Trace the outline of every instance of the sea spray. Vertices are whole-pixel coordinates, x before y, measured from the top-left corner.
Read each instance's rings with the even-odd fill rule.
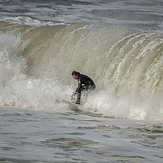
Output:
[[[63,107],[62,99],[70,100],[71,95],[77,86],[75,81],[71,78],[71,71],[76,70],[89,76],[96,82],[97,89],[86,98],[83,98],[83,104],[87,110],[99,113],[108,116],[120,118],[143,119],[148,119],[157,120],[162,118],[162,83],[162,76],[163,72],[162,65],[163,64],[162,49],[163,39],[161,34],[158,34],[142,32],[128,31],[122,28],[108,28],[97,25],[81,24],[64,26],[45,26],[32,28],[27,26],[18,25],[12,29],[8,29],[7,33],[1,33],[2,37],[1,44],[1,57],[4,60],[0,63],[2,76],[1,81],[1,105],[7,105],[25,107],[48,109],[59,109]]]

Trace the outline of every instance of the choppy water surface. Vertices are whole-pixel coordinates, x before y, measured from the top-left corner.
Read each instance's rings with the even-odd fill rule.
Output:
[[[162,123],[153,123],[142,121],[124,120],[105,117],[105,118],[98,115],[88,115],[72,111],[58,112],[24,110],[13,108],[1,108],[0,119],[0,146],[1,152],[0,161],[3,162],[93,162],[161,162],[162,160],[163,136]]]

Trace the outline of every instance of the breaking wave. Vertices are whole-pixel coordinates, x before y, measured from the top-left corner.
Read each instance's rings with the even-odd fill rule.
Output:
[[[0,82],[0,88],[1,92],[0,99],[0,104],[6,106],[14,106],[18,107],[42,109],[61,110],[67,107],[62,101],[64,99],[70,100],[70,97],[76,86],[76,82],[71,78],[71,71],[76,70],[91,77],[95,82],[97,87],[96,91],[92,92],[87,98],[83,97],[83,109],[86,111],[97,112],[105,116],[143,120],[162,120],[163,108],[163,104],[162,100],[163,96],[163,84],[162,80],[163,70],[163,38],[161,34],[131,31],[119,28],[108,28],[101,26],[89,24],[83,24],[47,26],[34,27],[22,25],[13,25],[4,22],[0,22],[0,73],[1,77]]]

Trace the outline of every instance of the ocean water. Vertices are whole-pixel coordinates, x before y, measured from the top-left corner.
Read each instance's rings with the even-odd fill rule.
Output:
[[[45,1],[41,0],[0,0],[0,107],[0,162],[25,162],[29,163],[38,162],[93,162],[108,162],[143,163],[156,162],[161,163],[163,159],[163,79],[163,2],[160,0],[115,0],[54,0],[56,1],[49,0]],[[95,82],[97,87],[95,91],[87,95],[82,94],[81,108],[77,110],[62,101],[64,99],[70,101],[71,96],[77,86],[77,82],[72,78],[71,73],[74,69],[91,77]]]

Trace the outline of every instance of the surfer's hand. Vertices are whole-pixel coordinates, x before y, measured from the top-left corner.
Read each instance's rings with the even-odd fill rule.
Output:
[[[75,99],[74,98],[74,95],[71,95],[71,100]]]

